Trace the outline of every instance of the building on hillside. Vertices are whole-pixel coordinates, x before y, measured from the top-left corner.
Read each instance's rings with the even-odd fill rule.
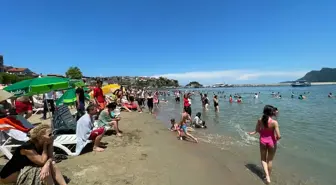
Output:
[[[212,86],[212,87],[216,88],[221,87],[225,87],[225,84],[223,83],[217,83]]]
[[[3,59],[3,55],[0,55],[0,72],[5,72],[5,68]]]
[[[60,77],[65,78],[65,76],[64,75],[56,74],[47,74],[46,76]]]
[[[29,69],[27,68],[11,68],[7,70],[7,73],[12,74],[23,76],[33,76],[34,73]]]

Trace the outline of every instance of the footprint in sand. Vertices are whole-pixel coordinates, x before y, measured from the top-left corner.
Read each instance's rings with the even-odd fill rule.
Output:
[[[78,172],[74,173],[74,176],[85,176],[88,171],[90,173],[96,171],[98,168],[94,166],[90,166],[90,168],[86,168]]]

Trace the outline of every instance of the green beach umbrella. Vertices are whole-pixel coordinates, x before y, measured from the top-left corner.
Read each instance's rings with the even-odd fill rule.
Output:
[[[71,87],[75,88],[76,87],[82,87],[86,86],[86,85],[83,80],[75,79],[70,79],[70,83]]]
[[[15,96],[21,96],[25,95],[27,96],[46,93],[52,91],[61,90],[70,88],[69,78],[51,77],[40,77],[42,78],[37,78],[21,81],[6,87],[6,88],[3,89],[11,93]]]
[[[56,101],[56,105],[58,106],[64,104],[73,104],[76,100],[76,90],[74,89],[70,89],[68,90]],[[84,94],[87,99],[90,99],[90,96],[89,95],[85,93],[86,94]]]

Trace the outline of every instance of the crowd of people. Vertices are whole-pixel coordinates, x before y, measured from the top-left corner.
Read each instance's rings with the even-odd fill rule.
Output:
[[[170,119],[171,126],[170,130],[177,133],[177,138],[181,140],[191,140],[198,143],[198,139],[191,133],[197,129],[208,128],[205,122],[201,117],[201,112],[197,112],[192,119],[192,99],[199,95],[202,107],[205,111],[209,110],[210,102],[208,92],[194,91],[182,93],[179,89],[171,91],[167,90],[162,91],[156,90],[153,91],[140,88],[126,88],[122,86],[116,89],[111,89],[110,93],[104,95],[101,81],[97,81],[96,87],[92,89],[92,99],[87,99],[84,88],[80,86],[75,90],[76,96],[75,106],[77,111],[76,116],[77,125],[76,128],[77,141],[76,152],[78,147],[80,152],[88,140],[93,141],[93,151],[102,152],[106,149],[106,143],[102,143],[102,138],[109,129],[114,129],[116,136],[121,137],[123,136],[122,132],[119,127],[121,121],[120,112],[123,111],[142,113],[144,109],[148,109],[148,114],[153,114],[155,109],[159,107],[160,103],[168,103],[167,96],[173,96],[176,104],[180,104],[183,107],[181,116],[177,121],[174,117]],[[58,168],[56,167],[52,148],[53,132],[49,124],[41,124],[30,130],[29,134],[30,140],[26,142],[21,146],[16,149],[13,156],[2,170],[0,176],[3,183],[17,182],[19,184],[23,181],[36,181],[36,179],[47,184],[51,184],[55,182],[59,184],[66,184],[66,183]],[[278,114],[278,109],[270,105],[265,105],[262,116],[258,121],[254,132],[249,132],[250,136],[259,133],[260,137],[260,150],[261,160],[265,173],[265,181],[270,184],[271,181],[270,177],[272,169],[272,162],[276,152],[277,142],[281,137],[278,122],[274,119]],[[23,96],[11,101],[4,101],[0,102],[0,109],[1,117],[15,114],[24,116],[27,120],[33,113],[34,97]],[[42,119],[47,119],[47,112],[54,114],[56,109],[55,102],[61,95],[61,91],[54,91],[43,94],[43,114]],[[212,99],[213,109],[216,113],[220,111],[219,99],[222,98],[226,99],[224,92],[218,92],[213,94]],[[237,94],[229,94],[228,103],[243,103],[241,95]],[[273,98],[282,98],[281,93],[271,93]],[[253,98],[258,99],[260,95],[260,93],[253,93]],[[306,97],[300,94],[297,99],[305,99]],[[332,93],[328,93],[328,97],[333,98]],[[293,92],[290,98],[294,98]],[[183,101],[181,102],[181,96],[183,96]]]

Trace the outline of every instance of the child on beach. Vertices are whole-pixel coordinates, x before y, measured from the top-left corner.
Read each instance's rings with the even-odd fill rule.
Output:
[[[171,126],[170,130],[173,131],[178,131],[179,129],[179,127],[177,123],[176,123],[174,118],[173,118],[169,121],[171,122]]]
[[[197,138],[196,138],[188,132],[187,121],[192,121],[190,116],[185,110],[182,114],[182,118],[179,124],[180,128],[178,131],[178,138],[179,136],[180,140],[183,140],[182,135],[182,131],[186,137],[187,136],[192,139],[197,143],[198,143],[198,142]]]
[[[206,124],[205,126],[205,121],[201,120],[201,114],[202,113],[198,112],[195,117],[192,123],[192,127],[199,128],[207,128]]]
[[[279,112],[277,108],[273,106],[269,105],[264,106],[263,115],[260,119],[259,118],[254,132],[249,132],[250,135],[253,135],[259,133],[260,137],[260,148],[261,162],[265,173],[267,185],[271,182],[270,176],[272,171],[272,162],[274,158],[276,151],[277,147],[277,143],[281,138],[279,126],[278,122],[271,117],[273,117],[277,116],[278,112]]]

